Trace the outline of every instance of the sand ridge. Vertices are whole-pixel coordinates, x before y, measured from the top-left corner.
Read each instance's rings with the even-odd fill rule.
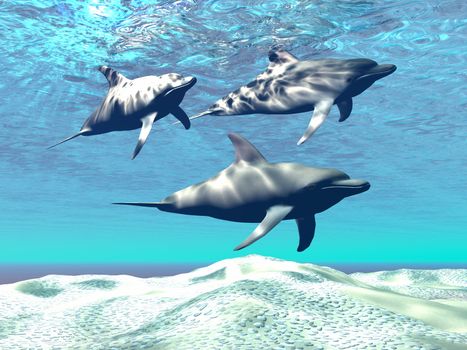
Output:
[[[209,266],[176,276],[144,279],[130,276],[108,276],[96,275],[64,276],[52,275],[37,279],[0,286],[0,349],[178,349],[364,349],[460,349],[467,344],[467,314],[465,306],[467,301],[467,270],[406,270],[349,275],[327,267],[310,264],[303,264],[255,255],[220,261]]]

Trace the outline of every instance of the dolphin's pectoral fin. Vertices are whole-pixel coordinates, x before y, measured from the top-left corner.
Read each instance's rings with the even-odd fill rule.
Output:
[[[271,230],[291,212],[293,208],[292,206],[276,205],[269,208],[264,219],[248,237],[247,239],[237,246],[234,250],[239,250],[244,248],[248,246],[267,234]]]
[[[117,85],[121,82],[126,79],[123,75],[119,73],[115,70],[109,67],[105,66],[101,66],[97,69],[102,73],[103,73],[107,80],[108,80],[109,86],[110,87]]]
[[[136,157],[144,145],[147,139],[150,132],[155,119],[156,119],[157,115],[157,113],[153,113],[143,118],[142,121],[143,124],[141,130],[138,141],[133,153],[132,158],[133,159]]]
[[[239,135],[234,133],[229,133],[228,136],[234,146],[236,153],[236,162],[243,161],[248,162],[263,161],[267,161],[264,157],[251,143]]]
[[[295,219],[298,227],[300,240],[299,241],[299,245],[297,249],[298,252],[302,252],[309,247],[313,239],[315,231],[316,223],[314,215],[310,217],[304,218]]]
[[[297,145],[299,145],[305,142],[321,125],[324,121],[328,115],[333,104],[333,100],[324,100],[317,103],[314,107],[314,111],[309,123],[307,129],[304,134],[298,142]]]
[[[171,110],[171,114],[175,116],[183,125],[187,130],[190,128],[191,124],[190,120],[187,115],[183,110],[183,109],[178,106]]]
[[[337,104],[340,114],[339,122],[342,122],[346,120],[350,115],[352,110],[353,104],[352,98],[350,98],[347,100],[342,101]]]

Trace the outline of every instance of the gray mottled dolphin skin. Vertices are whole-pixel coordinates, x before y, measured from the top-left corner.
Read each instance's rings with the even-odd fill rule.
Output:
[[[367,181],[352,179],[345,173],[334,169],[308,167],[295,163],[269,163],[253,145],[237,134],[228,134],[236,150],[236,161],[212,178],[174,193],[160,202],[146,203],[113,203],[116,204],[155,207],[163,211],[192,215],[210,216],[219,219],[240,222],[253,222],[260,223],[247,239],[234,249],[238,250],[244,248],[265,235],[282,220],[295,219],[298,227],[300,239],[297,251],[303,251],[311,244],[315,230],[315,215],[331,207],[345,198],[368,190],[370,185]]]
[[[253,114],[257,113],[266,114],[289,114],[313,111],[307,130],[297,144],[302,144],[318,129],[328,115],[333,104],[337,104],[340,112],[340,122],[346,120],[350,115],[353,103],[352,98],[360,94],[368,88],[376,81],[396,71],[396,66],[391,64],[378,65],[375,61],[368,59],[359,59],[339,60],[333,59],[300,61],[290,53],[282,49],[274,49],[269,52],[269,59],[270,63],[266,71],[257,76],[255,80],[223,97],[205,111],[190,118],[194,119],[206,115],[215,115],[220,116]]]
[[[196,77],[184,77],[178,74],[172,73],[159,76],[146,76],[131,80],[109,67],[101,66],[98,70],[103,73],[109,82],[109,90],[101,105],[87,119],[78,133],[48,148],[51,148],[81,135],[85,136],[96,135],[115,131],[132,130],[141,128],[140,136],[132,156],[133,160],[141,149],[146,141],[154,122],[170,114],[174,115],[187,129],[191,128],[188,116],[179,106],[185,94],[196,82]]]

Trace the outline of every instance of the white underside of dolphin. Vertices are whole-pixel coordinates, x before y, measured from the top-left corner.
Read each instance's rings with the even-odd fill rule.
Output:
[[[357,96],[377,80],[392,73],[397,68],[393,65],[379,65],[375,62],[367,59],[337,60],[332,59],[309,61],[300,61],[287,51],[280,49],[272,49],[269,54],[270,63],[266,71],[257,76],[255,80],[220,99],[205,111],[191,117],[190,120],[209,115],[225,116],[253,114],[289,114],[313,111],[312,116],[305,132],[297,144],[302,144],[320,127],[330,112],[332,105],[337,103],[340,113],[340,122],[346,120],[351,113],[353,104],[352,97]]]
[[[141,129],[137,144],[132,155],[132,160],[136,157],[144,145],[150,133],[153,123],[169,114],[173,115],[183,124],[186,129],[190,129],[190,122],[188,116],[179,106],[187,90],[196,83],[195,77],[184,77],[178,74],[172,73],[159,76],[146,76],[131,80],[109,67],[101,66],[98,70],[103,73],[109,82],[109,90],[101,105],[91,115],[85,122],[79,132],[48,148],[52,148],[79,136],[87,136],[101,134],[114,131]]]

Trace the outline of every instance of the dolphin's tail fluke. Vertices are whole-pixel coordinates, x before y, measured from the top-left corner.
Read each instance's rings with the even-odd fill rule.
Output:
[[[70,140],[82,135],[88,131],[89,130],[82,130],[76,134],[73,135],[53,145],[48,147],[47,149],[50,149],[55,147]]]
[[[155,202],[117,202],[111,204],[118,205],[138,206],[147,207],[154,207],[160,209],[165,207],[169,205],[171,205],[167,203]]]
[[[205,111],[190,117],[189,120],[197,119],[198,118],[202,117],[206,115],[210,115],[216,112],[211,110],[207,110]],[[179,121],[172,123],[173,125],[182,123]]]
[[[211,110],[207,110],[203,112],[195,115],[189,118],[191,120],[199,118],[203,116],[212,114],[215,112]]]

